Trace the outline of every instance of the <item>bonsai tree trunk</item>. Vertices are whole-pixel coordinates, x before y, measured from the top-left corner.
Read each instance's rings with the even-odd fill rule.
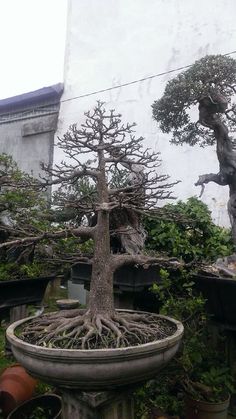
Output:
[[[109,221],[109,210],[104,204],[108,203],[108,191],[105,170],[104,151],[100,151],[98,156],[100,173],[97,180],[98,200],[98,206],[102,207],[98,211],[96,230],[94,240],[94,252],[90,290],[89,306],[89,310],[92,315],[103,314],[110,315],[114,311],[113,292],[113,273],[110,264],[110,244]],[[102,148],[102,139],[100,142]]]
[[[216,98],[220,101],[216,105],[215,101],[213,102],[210,96],[204,97],[199,101],[199,122],[203,125],[213,130],[216,141],[216,151],[219,163],[219,171],[216,175],[211,173],[199,176],[199,178],[196,184],[202,186],[203,190],[205,184],[212,181],[222,186],[227,185],[229,186],[229,192],[228,211],[232,228],[232,235],[234,244],[236,245],[236,153],[233,148],[232,141],[228,134],[228,129],[221,119],[219,113],[224,109],[218,108],[226,102],[221,95]]]
[[[111,269],[109,261],[110,253],[109,221],[109,216],[108,212],[99,211],[98,217],[97,228],[94,241],[95,241],[94,254],[92,269],[91,283],[90,288],[89,309],[92,315],[108,313],[106,314],[110,314],[114,311],[113,294],[113,273]]]

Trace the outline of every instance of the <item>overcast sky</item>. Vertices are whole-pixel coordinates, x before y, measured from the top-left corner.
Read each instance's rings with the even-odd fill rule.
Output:
[[[1,46],[0,50],[1,54],[0,77],[0,99],[31,91],[63,81],[64,54],[65,46],[66,21],[67,13],[67,0],[0,0],[0,42]]]

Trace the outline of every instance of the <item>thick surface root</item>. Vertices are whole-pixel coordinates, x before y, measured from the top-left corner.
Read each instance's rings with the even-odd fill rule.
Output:
[[[134,346],[154,341],[163,339],[173,334],[176,330],[175,325],[169,321],[151,313],[141,313],[115,312],[111,314],[100,314],[92,315],[89,311],[75,310],[67,310],[38,317],[28,322],[20,332],[19,337],[25,341],[35,345],[53,348],[78,349],[91,349],[114,348]]]

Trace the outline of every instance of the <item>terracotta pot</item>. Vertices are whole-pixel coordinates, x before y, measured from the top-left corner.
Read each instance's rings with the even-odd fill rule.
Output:
[[[0,405],[2,410],[4,414],[8,414],[12,410],[19,404],[31,398],[34,392],[36,386],[37,380],[31,377],[21,365],[15,364],[5,369],[2,373],[0,377]]]
[[[31,417],[36,419],[38,415],[33,415],[35,409],[37,413],[37,408],[40,408],[40,417],[42,417],[42,412],[47,419],[61,419],[61,399],[59,396],[52,394],[47,394],[45,395],[39,396],[27,401],[19,406],[10,413],[7,419],[25,419]]]
[[[186,414],[185,418],[188,419],[227,419],[227,412],[229,405],[229,397],[227,400],[217,403],[211,403],[203,401],[199,401],[186,397],[185,404],[186,408],[185,412]]]

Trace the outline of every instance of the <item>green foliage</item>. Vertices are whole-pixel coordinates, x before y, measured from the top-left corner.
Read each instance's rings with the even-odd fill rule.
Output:
[[[18,237],[41,235],[46,231],[56,230],[47,219],[48,209],[48,202],[44,194],[40,192],[37,181],[27,174],[21,171],[11,157],[3,153],[0,157],[0,244],[6,240],[13,241]],[[41,245],[37,247],[32,242],[27,245],[14,245],[7,249],[1,249],[0,256],[0,280],[16,279],[37,277],[47,275],[54,270],[45,260],[46,248],[46,241],[42,240]]]
[[[9,212],[14,213],[14,216],[23,212],[25,217],[29,210],[33,208],[37,205],[38,207],[46,204],[45,199],[39,193],[36,188],[29,185],[36,185],[36,181],[29,175],[20,170],[17,166],[12,157],[5,154],[0,154],[0,211],[4,210],[8,210]]]
[[[109,169],[108,178],[110,179],[109,182],[109,187],[112,188],[119,188],[126,187],[128,184],[128,180],[130,173],[127,169],[121,169],[117,167],[112,167]]]
[[[161,130],[166,133],[173,132],[172,141],[177,144],[181,144],[185,142],[191,145],[198,143],[202,145],[212,144],[214,140],[213,135],[201,128],[192,123],[190,119],[189,109],[194,106],[203,95],[211,95],[214,90],[220,89],[220,91],[231,103],[231,98],[234,94],[233,88],[236,82],[236,61],[232,58],[228,56],[216,55],[209,55],[197,61],[187,70],[168,82],[162,98],[154,102],[152,106],[154,119],[158,122]]]
[[[156,407],[171,415],[182,415],[185,394],[186,392],[196,399],[212,402],[224,400],[226,393],[233,393],[233,381],[226,364],[225,336],[218,336],[213,339],[208,316],[205,309],[205,300],[195,291],[191,273],[185,269],[172,273],[162,269],[160,272],[162,281],[152,285],[152,290],[157,297],[159,302],[161,314],[170,316],[182,322],[184,326],[184,335],[180,350],[174,358],[156,378],[139,389],[135,396],[137,418],[147,419],[151,410]],[[202,386],[207,389],[207,393],[201,390]]]
[[[56,210],[50,212],[56,216],[56,221],[61,222],[68,221],[70,225],[80,225],[81,221],[85,214],[85,208],[88,207],[88,208],[92,206],[96,199],[97,194],[96,187],[86,175],[83,179],[80,179],[76,182],[61,185],[53,195],[52,200]]]
[[[41,277],[45,275],[49,275],[51,270],[52,273],[51,267],[46,263],[42,261],[33,261],[35,262],[21,264],[5,262],[6,263],[0,263],[0,281],[12,280],[17,279],[36,278]]]
[[[68,238],[63,238],[59,239],[55,245],[55,250],[58,252],[66,254],[72,254],[76,252],[78,253],[76,254],[89,254],[93,252],[93,240],[89,239],[83,242],[81,242],[78,238],[74,237],[66,237]]]
[[[230,233],[228,230],[215,225],[211,218],[210,212],[205,204],[195,197],[190,197],[186,203],[180,201],[175,204],[167,204],[164,208],[168,212],[173,214],[177,219],[176,221],[152,219],[145,219],[144,225],[148,235],[146,243],[148,249],[160,252],[164,252],[172,257],[182,258],[186,262],[202,260],[212,261],[221,256],[227,256],[233,252],[233,245]]]
[[[172,415],[179,415],[182,413],[184,406],[183,400],[179,399],[177,394],[171,390],[170,382],[165,373],[160,372],[157,380],[153,380],[149,381],[141,387],[136,390],[135,395],[135,405],[136,417],[142,419],[150,419],[150,411],[154,408],[160,409],[164,412],[171,412]]]
[[[200,400],[208,402],[217,403],[225,400],[235,391],[234,380],[232,376],[228,367],[224,365],[220,366],[210,365],[206,371],[206,365],[204,365],[204,368],[195,368],[195,374],[190,378],[193,378],[186,383],[186,391],[188,395],[192,398],[196,400]]]

